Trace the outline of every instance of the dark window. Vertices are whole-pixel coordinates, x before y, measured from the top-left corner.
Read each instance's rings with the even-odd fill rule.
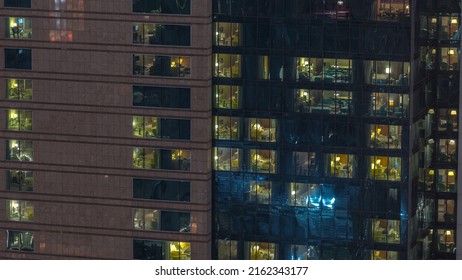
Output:
[[[180,212],[162,211],[161,214],[161,230],[166,231],[190,232],[190,213],[188,212]]]
[[[190,108],[190,88],[167,88],[161,87],[139,86],[133,86],[133,106],[163,107],[170,108]]]
[[[133,197],[141,199],[165,200],[180,201],[190,201],[190,182],[178,181],[157,180],[143,179],[133,178]]]
[[[8,170],[7,173],[7,190],[22,191],[32,191],[33,189],[33,171],[19,170]]]
[[[5,0],[4,2],[4,6],[7,7],[14,7],[27,8],[31,8],[31,0]]]
[[[162,260],[163,258],[162,241],[146,240],[133,240],[134,259],[151,260]]]
[[[12,231],[8,230],[7,233],[7,246],[8,250],[29,251],[34,251],[34,233],[26,231]]]
[[[142,23],[135,23],[133,26],[133,43],[147,44],[152,45],[168,45],[187,46],[191,46],[191,27],[187,25],[166,25],[162,24]]]
[[[170,0],[133,0],[132,4],[133,12],[146,13],[174,14],[190,14],[191,10],[190,0],[178,0],[174,1]]]
[[[190,120],[167,119],[161,119],[161,137],[163,138],[180,139],[184,139],[189,140],[190,138]]]
[[[32,67],[32,54],[30,49],[5,49],[5,68],[10,69],[31,69]]]

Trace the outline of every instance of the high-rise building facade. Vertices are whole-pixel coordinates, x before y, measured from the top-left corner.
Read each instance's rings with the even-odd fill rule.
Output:
[[[211,147],[210,120],[211,116],[210,45],[210,3],[206,0],[149,1],[145,0],[3,0],[1,4],[0,37],[2,58],[0,64],[1,111],[0,174],[0,258],[191,259],[207,259],[211,257],[211,166],[210,153]]]
[[[455,248],[462,232],[457,207],[462,191],[458,179],[459,155],[460,0],[41,0],[4,0],[0,2],[0,91],[0,258],[39,259],[324,259],[447,259],[462,258]]]
[[[214,194],[214,257],[224,259],[398,259],[455,258],[459,79],[460,13],[459,1],[359,0],[315,0],[309,1],[283,0],[240,1],[214,0],[213,18]]]

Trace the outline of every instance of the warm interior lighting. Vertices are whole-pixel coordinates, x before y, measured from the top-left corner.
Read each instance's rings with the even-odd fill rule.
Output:
[[[386,67],[385,72],[385,73],[390,74],[391,72],[391,71],[390,67]]]
[[[437,19],[436,18],[432,18],[431,21],[431,23],[436,23],[437,21]]]
[[[448,174],[448,176],[454,176],[455,175],[454,171],[449,171]]]
[[[434,170],[429,170],[428,174],[430,175],[434,175]]]
[[[336,162],[339,162],[340,161],[340,157],[336,157]]]
[[[457,18],[453,18],[452,20],[451,18],[451,24],[457,24],[458,22]]]
[[[389,106],[394,106],[394,101],[395,100],[391,99],[389,101]]]
[[[447,236],[451,235],[453,233],[449,230],[447,230],[446,233]]]
[[[451,110],[450,113],[450,115],[457,115],[457,111],[455,110]]]
[[[435,113],[434,109],[429,109],[428,112],[428,114],[434,114]]]
[[[377,159],[376,162],[377,165],[380,165],[381,163],[381,159]]]
[[[428,139],[428,144],[434,144],[434,140],[432,139]]]
[[[450,49],[448,52],[449,55],[454,55],[455,53],[453,49]]]
[[[452,146],[456,144],[455,140],[451,140],[453,139],[449,140],[449,145],[453,145]]]
[[[436,54],[436,49],[432,49],[431,52],[432,54]]]

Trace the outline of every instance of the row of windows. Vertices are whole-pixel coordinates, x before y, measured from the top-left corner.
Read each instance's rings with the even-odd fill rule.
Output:
[[[213,104],[215,108],[228,109],[267,110],[267,108],[280,111],[284,105],[285,112],[292,112],[308,114],[324,114],[347,115],[353,114],[354,110],[352,92],[339,90],[325,90],[303,89],[284,88],[284,89],[260,87],[246,87],[226,85],[215,85],[213,89]],[[378,92],[371,92],[366,104],[363,101],[364,108],[368,108],[367,115],[371,116],[397,118],[408,117],[409,101],[409,97],[407,94]],[[271,101],[271,106],[266,103]]]
[[[298,81],[332,83],[354,83],[358,82],[353,75],[353,67],[352,60],[348,59],[320,58],[298,57],[287,58],[283,59],[279,57],[259,56],[246,55],[243,59],[241,54],[233,54],[215,53],[213,58],[214,62],[213,73],[214,77],[235,78],[248,77],[248,78],[265,80]],[[405,86],[409,86],[409,76],[410,66],[409,62],[381,61],[375,61],[363,60],[361,64],[362,70],[364,74],[366,84]],[[241,71],[245,69],[245,73]]]
[[[357,178],[359,171],[357,164],[357,156],[348,154],[326,154],[320,157],[314,153],[302,152],[292,152],[284,162],[285,171],[295,175],[319,175],[322,173],[326,176],[330,177],[351,178]],[[279,168],[277,156],[277,151],[273,150],[244,149],[238,148],[214,147],[214,170],[223,171],[269,173],[277,173]],[[402,167],[401,158],[397,157],[377,156],[371,156],[367,158],[369,162],[368,170],[369,174],[368,177],[374,180],[401,181],[401,177]],[[324,168],[322,168],[321,158],[324,158]]]
[[[435,69],[449,71],[455,71],[459,70],[459,53],[458,48],[454,47],[441,47],[437,48],[421,47],[420,56],[420,61],[422,69],[430,70]],[[438,64],[436,62],[436,57],[439,57]]]
[[[252,118],[246,118],[222,116],[214,116],[214,138],[220,140],[239,140],[265,142],[278,142],[278,131],[279,121],[276,119]],[[387,125],[371,124],[367,126],[370,131],[370,138],[368,142],[370,148],[393,149],[400,149],[402,144],[402,127],[395,125]],[[451,155],[454,156],[455,148],[456,147],[450,146]]]
[[[420,17],[420,32],[419,36],[423,39],[438,39],[441,43],[452,41],[455,43],[460,39],[460,14],[445,14],[447,15],[429,16],[424,15]]]
[[[190,213],[186,212],[180,212],[166,211],[155,209],[133,209],[133,225],[134,229],[145,230],[156,230],[167,231],[186,232],[190,232]]]
[[[293,244],[281,245],[276,243],[248,241],[240,242],[235,240],[221,239],[216,240],[217,251],[219,260],[236,260],[240,259],[255,260],[276,260],[280,258],[287,260],[309,260],[332,259],[348,259],[357,258],[357,255],[353,256],[353,252],[346,248],[338,246],[326,247],[320,248],[320,245],[301,245]],[[364,259],[372,259],[377,260],[381,259],[398,260],[398,251],[386,251],[374,250],[364,252]]]
[[[213,0],[213,12],[217,14],[236,16],[253,17],[298,17],[320,19],[328,19],[343,20],[351,18],[351,10],[354,8],[355,0],[349,0],[339,1],[335,0],[313,1],[297,1],[287,0],[283,1],[267,0],[254,1],[236,0],[232,1],[228,0]],[[411,8],[409,0],[376,0],[372,1],[362,2],[360,5],[367,7],[368,13],[357,13],[355,19],[361,18],[365,20],[396,21],[409,17]]]

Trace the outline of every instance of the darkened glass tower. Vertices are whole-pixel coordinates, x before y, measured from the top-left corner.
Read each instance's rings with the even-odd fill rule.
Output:
[[[409,259],[438,257],[440,253],[449,258],[454,258],[455,212],[458,93],[460,8],[450,1],[368,0],[315,0],[309,1],[281,0],[240,1],[236,0],[213,0],[213,103],[214,147],[213,151],[214,183],[214,257],[221,259]]]

